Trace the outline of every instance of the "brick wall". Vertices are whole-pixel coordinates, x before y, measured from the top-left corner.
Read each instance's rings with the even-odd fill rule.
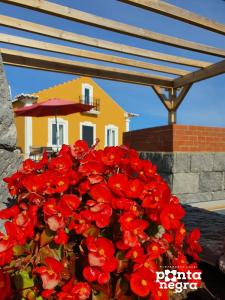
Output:
[[[128,145],[133,148],[139,151],[169,152],[225,152],[225,128],[198,126],[176,125],[170,125],[166,126],[156,127],[138,130],[124,133],[123,140],[124,144]]]

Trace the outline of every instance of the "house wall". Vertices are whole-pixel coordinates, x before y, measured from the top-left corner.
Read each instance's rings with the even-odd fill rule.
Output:
[[[80,78],[72,80],[38,92],[35,94],[39,96],[38,102],[47,100],[51,98],[59,98],[79,102],[79,98],[82,94],[82,83],[89,83],[93,88],[93,97],[100,100],[100,113],[99,115],[79,113],[72,114],[61,118],[68,121],[68,143],[72,144],[75,140],[80,139],[80,122],[89,122],[96,125],[96,135],[100,140],[99,147],[105,147],[105,126],[111,124],[117,126],[119,130],[118,135],[118,143],[122,144],[122,135],[125,130],[125,111],[102,89],[90,78],[86,77],[80,77]],[[33,134],[33,146],[44,146],[48,144],[48,118],[55,118],[53,117],[43,117],[41,118],[32,118]],[[22,135],[24,123],[18,119],[24,120],[24,117],[18,117],[16,123],[18,127],[19,137],[18,142],[24,151],[24,141]]]

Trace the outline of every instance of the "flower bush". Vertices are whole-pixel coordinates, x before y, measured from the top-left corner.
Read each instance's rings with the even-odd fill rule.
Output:
[[[0,211],[0,218],[5,220],[5,232],[0,233],[0,289],[1,299],[57,299],[61,300],[78,299],[139,299],[164,300],[169,298],[172,291],[160,289],[155,279],[155,272],[162,270],[164,266],[174,266],[180,270],[188,270],[197,266],[195,262],[189,263],[185,253],[197,260],[201,248],[198,243],[200,235],[199,230],[195,229],[188,235],[182,222],[185,212],[177,198],[173,196],[164,180],[157,174],[156,167],[149,161],[140,159],[137,152],[124,146],[116,147],[107,147],[103,150],[96,150],[96,146],[89,149],[85,142],[79,140],[72,146],[63,145],[57,156],[48,160],[46,152],[40,161],[35,162],[30,159],[25,160],[20,170],[6,180],[11,197],[7,208]]]

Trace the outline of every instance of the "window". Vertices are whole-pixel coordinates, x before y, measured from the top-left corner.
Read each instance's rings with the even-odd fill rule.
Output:
[[[82,102],[85,104],[91,104],[89,105],[93,104],[93,87],[91,85],[84,83],[86,84],[82,84]]]
[[[94,144],[96,136],[96,125],[91,123],[92,122],[85,122],[80,124],[80,137],[81,139],[86,141],[87,142],[89,147],[90,147]]]
[[[56,124],[52,124],[52,145],[62,145],[64,142],[64,127],[63,129],[64,125],[62,124],[57,124],[57,126],[56,128]],[[58,144],[57,141],[57,132],[58,134]]]
[[[57,126],[55,120],[56,119],[48,119],[48,146],[60,146],[64,144],[68,144],[68,121],[61,119],[63,118],[58,118],[57,121]],[[58,144],[57,141],[57,135],[58,137]]]
[[[107,125],[105,128],[105,142],[106,146],[117,146],[118,144],[118,127],[117,127],[113,125]]]

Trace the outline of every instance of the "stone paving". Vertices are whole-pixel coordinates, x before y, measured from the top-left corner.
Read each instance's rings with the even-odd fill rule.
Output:
[[[201,238],[200,242],[202,247],[203,247],[203,251],[201,255],[201,259],[206,262],[214,266],[218,266],[218,262],[220,257],[224,254],[225,228],[225,215],[214,211],[214,212],[210,211],[200,208],[193,207],[188,205],[183,205],[186,211],[186,215],[184,219],[184,222],[189,232],[193,228],[199,227],[201,231]]]

